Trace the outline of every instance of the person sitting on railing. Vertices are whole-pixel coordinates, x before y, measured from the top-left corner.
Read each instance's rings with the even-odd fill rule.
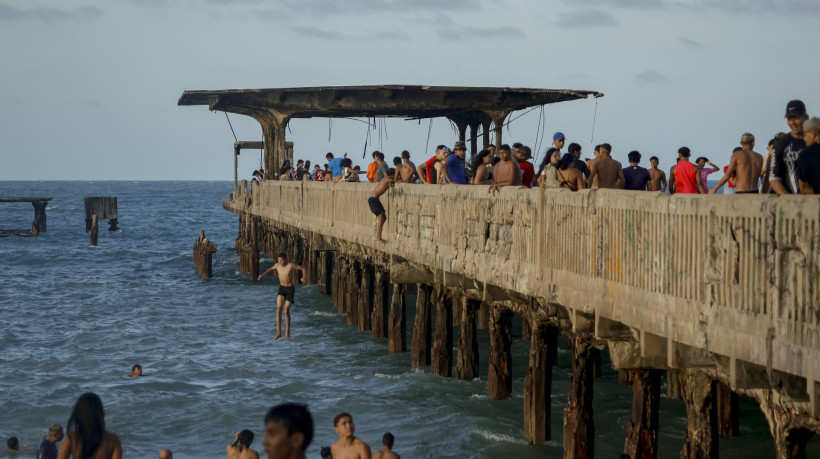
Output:
[[[816,194],[820,193],[820,118],[816,117],[812,117],[803,123],[804,137],[806,147],[801,153],[797,164],[799,187],[801,194]]]
[[[584,180],[582,172],[574,166],[576,157],[571,153],[566,153],[561,158],[556,166],[556,176],[560,188],[568,189],[571,191],[577,191],[584,188]]]
[[[539,168],[541,170],[537,180],[540,188],[559,188],[560,186],[557,176],[557,167],[561,158],[560,151],[554,147],[550,147],[547,151],[544,159]]]
[[[262,181],[267,180],[267,176],[265,170],[262,168],[260,168],[259,171],[259,180]]]
[[[481,151],[476,155],[474,156],[471,167],[474,172],[474,175],[471,184],[476,185],[492,185],[492,174],[489,169],[488,166],[492,160],[492,156],[490,150],[486,149]]]
[[[527,146],[523,145],[517,148],[513,156],[516,161],[517,161],[522,173],[522,185],[531,189],[535,173],[533,165],[528,161],[532,158],[531,149]]]
[[[314,166],[314,175],[313,180],[316,181],[324,181],[324,172],[320,167],[318,164]]]
[[[522,178],[521,171],[517,162],[512,159],[510,146],[507,143],[500,146],[498,153],[500,161],[495,165],[493,173],[493,183],[488,191],[493,195],[499,188],[507,186],[522,186]]]
[[[396,172],[401,174],[402,179],[402,183],[417,183],[418,177],[415,164],[410,160],[410,155],[409,151],[405,150],[401,152],[401,157],[403,161],[401,168],[396,168]]]
[[[398,172],[402,170],[403,166],[401,157],[398,157],[398,156],[393,158],[394,168],[397,173],[395,174],[394,179],[394,183],[403,183],[403,179],[402,174]]]
[[[441,163],[441,183],[448,184],[458,184],[462,185],[467,184],[466,175],[461,162],[466,152],[466,149],[463,142],[457,142],[452,154],[447,155],[445,162]]]
[[[417,171],[419,177],[422,182],[426,184],[433,184],[437,183],[437,177],[435,168],[435,164],[440,160],[442,149],[447,148],[443,145],[438,145],[433,156],[423,163],[418,166]]]

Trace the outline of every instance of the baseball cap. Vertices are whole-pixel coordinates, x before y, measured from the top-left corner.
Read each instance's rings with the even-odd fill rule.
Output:
[[[466,150],[466,147],[465,142],[461,141],[456,141],[453,150]]]
[[[564,140],[565,138],[564,134],[561,132],[556,132],[553,136],[553,140],[555,141],[560,140]]]
[[[800,100],[791,100],[787,105],[786,113],[785,118],[797,116],[802,116],[806,114],[806,108],[804,103]]]

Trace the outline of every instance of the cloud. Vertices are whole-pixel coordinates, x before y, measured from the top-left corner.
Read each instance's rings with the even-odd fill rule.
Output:
[[[567,28],[594,27],[611,27],[620,26],[621,24],[612,14],[604,11],[591,9],[589,10],[583,10],[568,12],[562,12],[558,14],[558,20],[555,22],[558,27]]]
[[[668,81],[666,77],[661,73],[654,69],[647,69],[636,75],[635,79],[637,82],[650,84],[663,83]]]
[[[56,22],[63,22],[71,20],[91,19],[99,17],[102,13],[101,9],[91,6],[84,6],[75,8],[67,9],[44,7],[40,7],[28,9],[17,8],[4,3],[0,3],[0,21],[27,20],[25,19],[38,20],[49,23]]]
[[[94,110],[100,110],[104,107],[103,106],[98,100],[92,98],[88,98],[83,101],[83,106]]]
[[[584,3],[585,6],[598,6],[623,8],[644,9],[666,8],[671,2],[668,0],[586,0]],[[577,7],[578,3],[576,0],[564,0],[563,2]]]
[[[311,26],[295,26],[290,28],[297,34],[303,37],[329,41],[350,40],[362,41],[377,40],[405,40],[410,38],[406,35],[396,31],[375,31],[367,35],[356,35],[348,34],[329,29]]]
[[[679,37],[678,42],[687,47],[694,48],[703,48],[706,46],[705,45],[697,41],[684,37]]]
[[[471,39],[491,39],[495,40],[502,39],[526,39],[527,35],[520,28],[513,26],[502,26],[482,27],[455,25],[444,30],[437,30],[436,33],[439,39],[447,41],[461,41]]]
[[[710,10],[717,10],[734,13],[751,14],[811,15],[820,15],[820,2],[816,0],[587,0],[583,3],[587,6],[644,10],[651,9],[678,8],[693,11],[706,12]],[[564,3],[574,6],[578,4],[577,0],[564,0]]]
[[[406,0],[276,0],[268,2],[263,2],[259,0],[202,0],[206,5],[215,6],[225,5],[233,8],[236,4],[259,5],[266,4],[266,9],[274,12],[277,16],[302,15],[306,14],[315,17],[320,17],[344,15],[354,15],[358,16],[385,13],[412,13],[436,11],[453,11],[458,12],[469,11],[474,12],[481,9],[481,0],[414,0],[410,1]]]

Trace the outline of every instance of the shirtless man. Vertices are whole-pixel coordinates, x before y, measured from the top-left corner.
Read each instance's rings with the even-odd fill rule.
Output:
[[[600,149],[601,145],[599,144],[594,147],[593,153],[594,157],[591,159],[586,159],[585,161],[588,171],[591,171],[592,164],[600,158]],[[585,186],[591,188],[597,187],[598,178],[596,177],[592,178],[587,176]]]
[[[301,281],[304,282],[304,269],[302,266],[287,262],[287,253],[281,252],[277,257],[277,262],[267,270],[260,275],[256,280],[260,280],[267,274],[273,272],[278,276],[280,285],[277,296],[277,316],[276,320],[277,328],[277,333],[272,340],[278,340],[281,336],[281,317],[284,305],[284,310],[286,325],[286,340],[290,340],[290,308],[295,301],[294,296],[295,290],[293,277],[296,271],[302,271]]]
[[[417,173],[420,180],[425,184],[433,184],[437,183],[437,177],[435,171],[435,164],[439,161],[441,149],[446,147],[443,145],[438,145],[432,157],[417,167]]]
[[[727,182],[734,174],[736,175],[735,190],[735,194],[759,193],[758,184],[763,162],[763,156],[754,151],[755,139],[751,133],[746,132],[742,136],[740,142],[742,149],[733,153],[731,157],[729,166],[725,174],[715,187],[709,190],[709,194],[713,194]]]
[[[394,442],[394,436],[389,432],[384,434],[382,443],[383,445],[383,449],[374,453],[373,454],[373,459],[400,459],[400,455],[392,451],[392,449]]]
[[[599,154],[599,158],[595,161],[593,161],[590,170],[590,176],[588,182],[593,183],[594,178],[598,178],[597,184],[598,188],[623,189],[625,184],[625,180],[621,163],[615,160],[610,157],[612,147],[608,142],[600,145]]]
[[[506,144],[502,144],[498,150],[500,161],[494,166],[493,173],[493,183],[487,191],[493,195],[500,188],[506,186],[522,186],[522,175],[518,163],[512,159],[510,146]]]
[[[650,181],[648,184],[648,191],[659,191],[663,192],[666,191],[667,183],[666,176],[665,172],[658,168],[659,160],[655,155],[650,158],[650,164],[651,166],[649,170],[650,176]]]
[[[401,152],[401,157],[403,161],[403,165],[401,169],[396,169],[397,171],[401,170],[401,181],[404,183],[415,183],[418,177],[415,164],[410,160],[410,155],[409,151],[405,150]]]
[[[400,157],[394,157],[393,160],[394,168],[396,171],[400,171],[403,169],[402,160]],[[404,182],[403,177],[401,173],[397,174],[395,174],[394,179],[394,183],[402,183]]]
[[[377,226],[375,240],[378,243],[386,243],[387,241],[382,238],[382,232],[384,224],[387,218],[385,209],[378,198],[394,185],[393,179],[395,174],[395,169],[390,168],[383,179],[377,184],[368,200],[368,204],[371,210],[377,218]]]
[[[331,446],[331,453],[333,458],[342,459],[371,459],[371,450],[369,446],[361,440],[354,436],[355,428],[352,417],[349,413],[344,412],[337,415],[334,419],[334,430],[340,437],[338,441],[334,442]]]

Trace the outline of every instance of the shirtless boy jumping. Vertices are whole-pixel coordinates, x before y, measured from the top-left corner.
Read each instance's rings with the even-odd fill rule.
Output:
[[[386,211],[378,198],[388,190],[388,188],[394,185],[394,181],[395,169],[391,168],[390,167],[384,177],[374,188],[371,197],[369,197],[368,202],[370,209],[377,218],[377,225],[375,241],[379,243],[386,243],[387,241],[382,238],[382,232],[384,224],[386,220]]]
[[[331,446],[331,457],[335,458],[356,459],[371,459],[371,450],[369,446],[360,439],[354,436],[355,428],[352,417],[349,413],[343,412],[334,417],[334,430],[340,437],[338,441],[334,442]]]
[[[301,279],[304,283],[304,269],[302,266],[287,262],[287,253],[281,252],[277,258],[277,262],[256,279],[259,280],[270,272],[274,272],[279,278],[280,285],[277,296],[277,316],[276,320],[277,328],[277,333],[273,340],[278,340],[281,336],[281,317],[284,304],[284,309],[286,325],[286,339],[290,340],[290,308],[294,302],[294,295],[295,291],[294,282],[295,270],[301,271],[302,275]]]

